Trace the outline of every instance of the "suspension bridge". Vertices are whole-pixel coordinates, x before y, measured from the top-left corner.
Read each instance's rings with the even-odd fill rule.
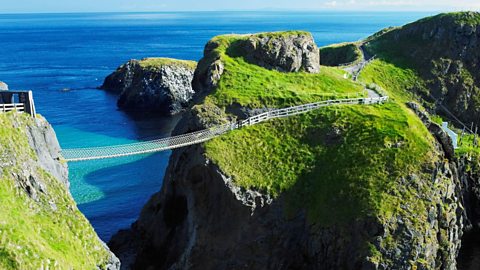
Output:
[[[66,161],[72,162],[113,158],[144,154],[170,150],[200,143],[207,141],[233,130],[248,126],[257,124],[271,119],[280,118],[301,114],[327,106],[360,104],[364,105],[384,103],[388,100],[388,96],[372,95],[369,91],[369,97],[363,98],[353,98],[329,100],[312,103],[272,110],[253,116],[241,121],[229,123],[198,131],[176,136],[141,142],[126,144],[100,147],[84,148],[63,149],[62,154]]]

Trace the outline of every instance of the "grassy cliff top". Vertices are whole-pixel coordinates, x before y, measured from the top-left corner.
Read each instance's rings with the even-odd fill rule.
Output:
[[[400,27],[391,28],[385,29],[375,34],[367,39],[366,49],[372,54],[398,66],[415,69],[422,73],[430,72],[432,61],[437,61],[441,59],[460,59],[463,54],[461,50],[466,44],[470,38],[470,31],[475,31],[475,27],[480,24],[480,13],[476,12],[458,12],[454,13],[444,13],[434,16],[428,17]]]
[[[153,69],[159,68],[159,67],[168,65],[169,66],[182,66],[191,69],[195,69],[197,65],[196,61],[181,60],[170,58],[145,58],[141,60],[140,59],[139,63],[142,68]]]
[[[288,37],[295,36],[307,36],[311,37],[312,36],[310,32],[306,31],[296,30],[289,30],[291,31],[286,31],[268,32],[258,33],[250,35],[248,36],[252,36],[261,38],[265,37],[276,38]]]
[[[109,255],[86,218],[80,212],[65,185],[38,166],[34,150],[29,146],[25,130],[34,124],[33,120],[25,114],[0,114],[0,196],[1,200],[0,215],[0,269],[90,269],[105,268]],[[37,193],[37,201],[28,195],[24,185],[36,185],[42,185],[34,188],[43,191]]]
[[[219,106],[224,107],[236,103],[244,106],[255,107],[282,107],[307,103],[328,99],[360,96],[364,95],[362,86],[344,78],[345,73],[341,70],[334,68],[323,67],[317,75],[303,72],[285,73],[273,70],[269,70],[248,62],[243,58],[242,42],[250,37],[250,35],[224,35],[213,38],[210,42],[218,45],[202,62],[209,63],[219,58],[226,68],[220,80],[218,86],[212,94],[206,98]],[[277,32],[258,34],[263,36],[270,35],[274,36],[295,34],[298,32]],[[207,68],[202,67],[200,63],[198,68]]]
[[[395,193],[402,193],[406,201],[411,199],[414,209],[423,207],[422,202],[415,203],[415,191],[401,191],[401,181],[411,175],[423,176],[423,170],[431,167],[438,158],[433,146],[433,139],[419,119],[397,98],[389,104],[369,106],[340,106],[324,108],[302,115],[275,120],[234,131],[205,143],[206,156],[212,160],[238,185],[244,188],[258,190],[287,200],[291,213],[300,208],[306,209],[310,219],[324,225],[348,222],[360,217],[371,216],[381,216],[387,219],[394,213],[400,211],[401,199]],[[266,70],[244,61],[238,44],[245,36],[228,36],[215,37],[214,42],[220,44],[214,52],[225,64],[225,72],[216,90],[205,99],[221,107],[235,102],[252,107],[266,105],[279,107],[310,102],[325,98],[340,97],[350,94],[361,93],[363,87],[343,77],[343,72],[335,68],[322,67],[320,74],[284,73]],[[381,85],[388,91],[393,91],[387,82]]]
[[[461,24],[476,25],[480,24],[480,12],[476,12],[470,11],[468,12],[458,12],[444,13],[429,17],[420,20],[416,23],[424,23],[431,22],[444,21],[448,21],[452,22],[456,24]]]

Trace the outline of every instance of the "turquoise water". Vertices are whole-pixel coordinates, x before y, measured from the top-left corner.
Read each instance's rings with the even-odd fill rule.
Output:
[[[207,12],[185,13],[125,13],[0,15],[0,80],[5,81],[14,89],[33,89],[37,111],[46,117],[55,128],[61,145],[66,148],[116,144],[138,141],[147,138],[168,136],[176,120],[166,118],[129,115],[116,109],[116,96],[96,89],[107,75],[119,65],[132,58],[159,56],[196,60],[201,58],[204,45],[212,36],[227,33],[247,33],[296,29],[311,31],[320,46],[335,43],[361,39],[385,27],[401,25],[431,14],[427,13],[389,13],[253,12]],[[138,216],[143,205],[154,192],[159,191],[170,153],[164,152],[156,154],[107,160],[69,163],[71,191],[80,209],[91,222],[102,239],[107,241],[117,230],[128,227]]]

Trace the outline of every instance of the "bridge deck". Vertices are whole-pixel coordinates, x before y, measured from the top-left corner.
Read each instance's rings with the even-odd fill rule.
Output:
[[[363,105],[382,103],[388,100],[388,96],[376,96],[376,97],[330,100],[273,110],[253,116],[237,123],[231,123],[182,135],[175,136],[156,140],[127,144],[101,147],[69,149],[62,149],[62,155],[69,162],[113,158],[150,153],[173,149],[200,143],[207,141],[223,134],[231,130],[246,126],[252,125],[272,119],[291,116],[308,112],[322,107],[345,104],[365,104]]]

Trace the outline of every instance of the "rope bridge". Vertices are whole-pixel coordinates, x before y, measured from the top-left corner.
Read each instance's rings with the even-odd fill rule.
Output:
[[[380,97],[358,98],[329,100],[290,107],[268,111],[235,123],[231,123],[217,126],[211,128],[176,136],[160,139],[128,144],[110,146],[86,148],[63,149],[62,154],[65,159],[70,162],[102,159],[122,157],[163,151],[196,144],[204,142],[214,138],[232,130],[266,121],[272,119],[286,117],[308,112],[322,107],[343,104],[375,104],[382,103],[388,100],[388,96]]]

